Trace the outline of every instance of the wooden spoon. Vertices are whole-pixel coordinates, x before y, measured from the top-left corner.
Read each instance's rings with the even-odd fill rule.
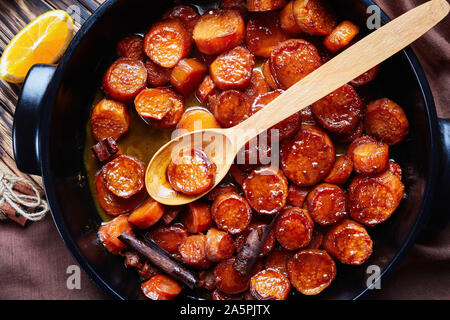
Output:
[[[210,129],[197,131],[185,134],[167,143],[156,152],[149,164],[146,171],[145,181],[147,190],[151,197],[161,203],[169,205],[179,205],[189,203],[203,196],[187,196],[172,189],[166,178],[166,169],[175,151],[189,147],[199,148],[206,152],[217,167],[215,178],[215,186],[221,181],[229,170],[238,151],[252,138],[337,89],[387,59],[413,42],[429,30],[447,15],[449,11],[449,3],[445,0],[432,0],[411,10],[367,36],[295,84],[261,110],[238,125],[227,129]]]

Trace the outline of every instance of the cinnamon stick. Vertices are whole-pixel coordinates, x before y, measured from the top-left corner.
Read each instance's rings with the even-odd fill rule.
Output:
[[[22,181],[19,181],[15,182],[12,189],[20,193],[31,196],[36,196],[35,192],[33,190],[29,185]],[[37,189],[39,194],[42,198],[45,195],[42,189],[38,188]]]
[[[252,269],[276,221],[278,213],[273,219],[269,225],[267,225],[262,233],[258,232],[256,228],[251,230],[247,236],[245,243],[240,251],[239,251],[233,264],[233,268],[243,277],[247,277]]]
[[[4,202],[0,208],[1,211],[11,220],[17,223],[23,227],[24,227],[27,221],[27,219],[23,216],[17,213],[16,211],[9,203],[5,202]]]
[[[188,288],[193,289],[197,286],[198,280],[197,276],[192,272],[175,260],[152,240],[150,239],[145,239],[145,242],[127,233],[122,233],[118,238],[130,248],[136,251],[153,264],[174,278],[185,284]]]

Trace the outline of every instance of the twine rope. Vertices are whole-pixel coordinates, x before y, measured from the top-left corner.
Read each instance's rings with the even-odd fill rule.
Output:
[[[35,221],[41,220],[49,210],[48,205],[45,200],[41,198],[39,191],[27,180],[23,178],[7,174],[0,172],[0,221],[7,219],[6,213],[1,210],[1,208],[6,201],[18,213],[23,216],[28,220]],[[28,195],[20,193],[14,190],[14,185],[18,182],[26,183],[34,193],[34,195]]]

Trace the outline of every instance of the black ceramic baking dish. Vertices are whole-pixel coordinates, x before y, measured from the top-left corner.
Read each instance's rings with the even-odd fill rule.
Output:
[[[83,159],[83,149],[85,141],[85,128],[89,117],[91,104],[104,72],[114,57],[115,45],[125,35],[139,31],[144,32],[157,20],[164,11],[174,5],[173,1],[109,0],[104,3],[83,25],[74,38],[58,66],[37,65],[32,68],[25,81],[15,115],[13,132],[14,152],[18,168],[25,172],[42,176],[54,221],[66,245],[80,265],[97,285],[112,297],[120,299],[135,299],[141,296],[138,278],[135,271],[124,268],[123,258],[109,254],[97,241],[96,232],[101,220],[97,212],[86,180]],[[396,148],[393,157],[402,165],[407,197],[389,220],[371,231],[374,241],[374,253],[364,265],[357,267],[338,266],[338,276],[329,288],[315,298],[321,299],[357,299],[367,292],[367,265],[378,265],[382,272],[382,280],[391,271],[412,244],[420,228],[424,225],[431,210],[431,202],[439,203],[435,193],[437,189],[448,194],[450,131],[448,120],[437,119],[433,98],[423,71],[412,50],[407,48],[384,63],[376,82],[369,88],[373,98],[388,97],[404,107],[410,122],[410,135]],[[334,3],[341,19],[349,19],[364,27],[367,17],[367,7],[374,4],[371,0],[342,0]],[[209,7],[217,5],[216,1],[185,1],[184,3]],[[382,22],[387,23],[390,19],[382,12]],[[292,294],[291,299],[305,298],[299,294]],[[190,292],[180,298],[192,297]],[[441,210],[449,210],[441,206]]]

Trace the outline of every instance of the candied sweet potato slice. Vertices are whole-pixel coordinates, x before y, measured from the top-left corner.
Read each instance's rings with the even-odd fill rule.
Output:
[[[307,295],[315,295],[321,292],[330,285],[336,276],[336,264],[326,251],[314,249],[305,249],[295,254],[288,262],[288,272],[291,283],[300,293]]]
[[[247,0],[247,7],[249,11],[269,11],[276,10],[281,8],[286,4],[286,0]]]
[[[235,257],[228,259],[221,262],[216,266],[214,272],[216,287],[221,291],[228,294],[236,294],[241,293],[245,291],[249,288],[249,280],[243,277],[234,269],[233,265]]]
[[[348,45],[359,32],[359,27],[353,23],[347,20],[345,20],[335,27],[333,31],[324,39],[323,43],[325,47],[329,50],[334,53]]]
[[[199,99],[201,103],[206,104],[208,101],[208,97],[214,93],[217,89],[217,87],[215,83],[209,75],[207,75],[203,80],[199,86],[196,93],[197,98]]]
[[[393,145],[398,143],[404,139],[408,133],[409,129],[409,123],[403,109],[397,104],[391,100],[384,98],[371,102],[368,106],[365,113],[365,129],[366,133],[389,145]]]
[[[235,192],[222,194],[216,197],[212,205],[211,210],[212,217],[218,228],[226,231],[232,234],[237,234],[247,229],[250,223],[252,216],[252,212],[247,200]]]
[[[122,40],[120,40],[116,47],[116,53],[118,57],[123,57],[130,58],[138,60],[144,60],[145,56],[144,49],[144,40],[142,36],[136,35],[125,36]]]
[[[365,262],[370,256],[372,252],[373,243],[371,238],[364,227],[358,223],[349,219],[346,219],[328,229],[325,235],[323,245],[324,249],[335,258],[344,264],[359,265]]]
[[[137,208],[129,215],[129,222],[141,229],[146,229],[154,225],[160,220],[164,213],[164,206],[153,199],[149,198]]]
[[[128,198],[143,190],[144,184],[144,173],[145,171],[144,167],[140,161],[130,156],[120,155],[120,156],[109,162],[102,168],[104,183],[108,190],[119,197]]]
[[[329,173],[325,178],[324,181],[328,183],[333,184],[340,185],[346,183],[350,176],[353,170],[353,162],[351,158],[347,155],[338,155],[335,162],[333,167]]]
[[[367,142],[357,146],[353,151],[352,158],[354,169],[357,173],[369,175],[383,172],[388,168],[389,162],[389,148],[387,144],[376,142]]]
[[[214,128],[219,128],[221,127],[212,113],[205,109],[199,108],[194,108],[196,109],[191,109],[185,112],[178,123],[175,129],[179,130],[179,135],[184,134],[187,132],[192,132],[198,130]]]
[[[350,84],[354,86],[361,86],[366,84],[374,80],[378,74],[379,72],[379,66],[375,66],[356,78],[351,81]]]
[[[270,166],[266,166],[255,170],[245,179],[242,187],[246,198],[253,209],[261,214],[273,215],[280,211],[286,204],[288,187],[287,180],[282,171],[277,168]]]
[[[208,260],[215,262],[221,261],[230,258],[233,254],[235,249],[233,237],[228,233],[224,231],[219,230],[215,228],[210,228],[206,235],[206,255]]]
[[[193,38],[200,52],[209,55],[215,55],[231,49],[237,46],[243,41],[245,34],[245,23],[239,12],[235,10],[229,10],[218,9],[209,11],[203,15],[195,26],[193,33]]]
[[[281,27],[280,23],[279,12],[268,12],[266,13],[253,13],[250,18],[247,24],[245,41],[250,52],[256,56],[268,58],[272,49],[280,43],[288,39],[287,35]]]
[[[216,170],[216,166],[202,150],[193,148],[189,150],[180,150],[179,154],[171,160],[166,170],[167,178],[170,185],[177,191],[189,195],[199,195],[209,190],[214,184]]]
[[[288,188],[288,192],[287,203],[295,207],[299,207],[302,208],[308,194],[311,190],[311,188],[309,187],[301,187],[291,184],[290,184]]]
[[[354,178],[350,184],[348,193],[350,214],[353,219],[367,226],[373,226],[383,222],[389,218],[398,206],[403,198],[405,188],[399,177],[388,171],[382,173],[374,176],[358,176]]]
[[[265,266],[264,264],[265,269],[273,269],[278,271],[287,277],[288,276],[287,265],[287,264],[289,260],[294,254],[294,252],[285,249],[280,247],[275,249],[266,257],[265,262]]]
[[[137,112],[141,117],[149,119],[149,118],[159,120],[163,119],[173,108],[174,104],[173,99],[173,94],[170,88],[152,88],[150,89],[145,89],[139,93],[136,97],[134,101],[135,107]]]
[[[349,134],[359,123],[361,118],[362,108],[362,101],[357,93],[351,85],[346,84],[323,98],[312,104],[312,111],[317,121],[326,129],[331,132],[338,134]]]
[[[300,39],[290,39],[281,43],[271,51],[269,64],[271,72],[279,87],[283,89],[287,89],[294,84],[316,69],[321,66],[321,59],[315,46],[307,41]]]
[[[272,90],[276,90],[278,87],[278,86],[273,76],[270,67],[270,63],[268,58],[263,64],[261,68],[261,70],[267,83]]]
[[[147,297],[152,300],[173,300],[176,296],[180,294],[183,288],[174,280],[166,275],[159,274],[154,276],[147,281],[141,284],[141,289],[145,295]]]
[[[273,269],[265,269],[255,274],[250,280],[250,291],[252,295],[256,297],[260,300],[286,300],[290,292],[291,285],[288,278],[284,275],[278,271]]]
[[[306,201],[306,206],[311,216],[315,222],[321,225],[328,225],[333,224],[345,217],[348,214],[347,209],[347,197],[344,191],[336,185],[325,183],[323,183],[316,186],[308,195]]]
[[[101,242],[108,251],[113,254],[118,254],[122,250],[126,248],[126,245],[117,238],[120,234],[124,233],[133,234],[133,230],[131,225],[129,224],[128,219],[126,215],[120,215],[115,218],[99,228],[98,235]]]
[[[188,204],[188,208],[183,218],[183,222],[185,226],[190,233],[197,233],[207,231],[210,227],[212,223],[211,207],[207,202],[196,201]]]
[[[179,223],[174,224],[169,226],[159,226],[150,230],[149,237],[153,240],[162,248],[168,252],[173,253],[177,252],[178,248],[183,241],[188,237],[188,233],[186,229],[183,225]]]
[[[223,90],[238,89],[245,89],[250,83],[253,72],[253,68],[255,63],[253,55],[245,48],[239,46],[218,56],[210,66],[210,76],[219,88]]]
[[[155,63],[165,68],[172,68],[176,66],[180,60],[188,56],[191,50],[192,45],[192,41],[188,31],[183,26],[179,20],[164,20],[154,24],[145,36],[144,43],[144,49],[147,56]]]
[[[336,16],[323,0],[295,0],[294,7],[294,13],[297,23],[301,27],[302,31],[311,35],[317,35],[317,36],[330,34],[333,30],[336,24]]]
[[[147,58],[144,63],[147,71],[147,84],[150,86],[157,87],[161,87],[166,85],[169,83],[172,70],[168,68],[164,68],[156,64],[151,60]]]
[[[294,13],[294,4],[295,0],[291,0],[280,12],[280,20],[281,28],[291,36],[295,36],[299,35],[302,31],[302,30],[298,24],[297,24]]]
[[[132,99],[141,91],[145,88],[147,81],[147,71],[143,62],[141,61],[129,58],[119,58],[108,69],[103,78],[102,87],[104,92],[110,97],[115,100],[126,102]]]
[[[145,118],[152,126],[161,129],[171,128],[177,125],[183,114],[185,110],[185,106],[184,102],[183,97],[171,89],[169,88],[158,88],[161,90],[165,90],[167,97],[172,103],[172,108],[161,120],[150,118]]]
[[[130,121],[126,105],[117,101],[106,99],[102,99],[97,103],[92,111],[90,121],[93,138],[98,141],[111,137],[115,140],[119,139],[122,136],[128,131]]]
[[[190,6],[184,5],[179,5],[173,7],[167,11],[163,14],[162,19],[178,19],[191,36],[194,28],[200,17],[196,9]]]
[[[307,246],[311,240],[312,236],[314,223],[307,211],[297,207],[293,207],[284,210],[278,219],[274,228],[277,241],[286,249],[291,250],[296,250]]]
[[[251,116],[251,103],[249,98],[243,93],[239,91],[235,90],[228,90],[223,92],[218,96],[213,105],[213,112],[216,119],[220,124],[224,128],[232,127],[240,123],[246,119]]]
[[[211,262],[207,259],[206,252],[206,236],[200,233],[200,234],[191,235],[184,239],[180,244],[178,248],[178,251],[181,256],[182,260],[186,265],[197,268],[202,269],[206,269],[211,266]]]
[[[329,172],[332,168],[335,161],[335,152],[333,144],[328,136],[325,132],[314,126],[303,124],[297,135],[283,142],[281,146],[281,167],[286,177],[299,186],[311,186],[321,181]]]
[[[260,72],[254,71],[253,72],[249,86],[245,89],[244,93],[249,97],[252,102],[254,102],[257,97],[264,94],[269,92],[269,87],[263,76]]]
[[[189,95],[195,91],[202,81],[207,71],[206,66],[197,59],[189,58],[185,58],[180,61],[174,68],[171,73],[170,82],[174,88],[185,96]]]

